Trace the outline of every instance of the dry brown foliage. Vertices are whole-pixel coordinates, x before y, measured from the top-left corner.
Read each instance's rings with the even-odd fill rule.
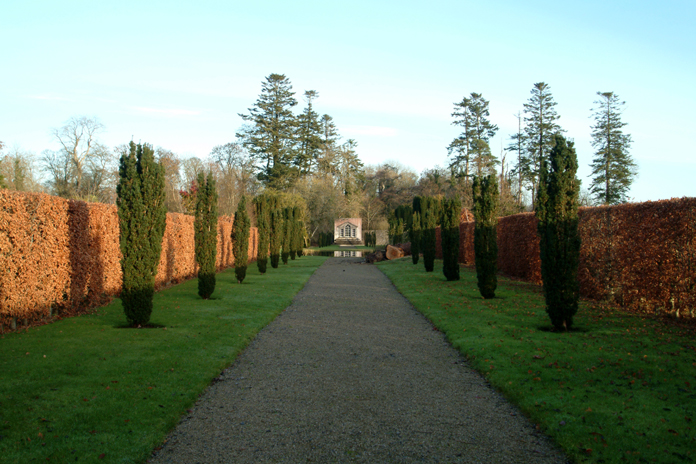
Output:
[[[62,317],[75,315],[105,303],[120,292],[121,278],[118,216],[116,206],[65,199],[49,195],[0,190],[0,322],[5,330],[15,323],[19,326],[48,320],[57,315]],[[194,277],[198,271],[195,261],[193,217],[185,214],[168,213],[156,283],[157,289]],[[218,244],[217,269],[221,270],[234,265],[231,235],[233,217],[223,216],[218,219]],[[252,228],[250,235],[249,260],[256,260],[257,228]]]
[[[601,207],[586,207],[579,210],[579,229],[582,242],[579,271],[580,290],[583,297],[616,303],[629,310],[653,314],[670,313],[678,317],[696,317],[696,197]],[[542,283],[541,279],[537,222],[534,213],[522,213],[499,218],[498,229],[498,269],[503,274],[538,284]],[[460,226],[460,263],[474,265],[473,222],[464,222],[464,217]],[[442,256],[438,230],[437,254]]]

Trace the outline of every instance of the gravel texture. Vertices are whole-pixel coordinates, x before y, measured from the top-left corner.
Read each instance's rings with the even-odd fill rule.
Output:
[[[329,259],[316,271],[291,305],[261,332],[235,362],[221,374],[167,439],[166,445],[151,458],[151,463],[370,462],[563,463],[568,460],[544,435],[488,385],[405,298],[375,266],[361,264],[362,259]]]

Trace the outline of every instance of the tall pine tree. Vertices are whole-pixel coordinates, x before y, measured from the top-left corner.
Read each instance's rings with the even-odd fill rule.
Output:
[[[121,155],[119,169],[119,182],[117,186],[117,203],[119,219],[122,279],[121,300],[128,323],[134,326],[142,326],[149,322],[152,311],[155,279],[160,259],[162,241],[166,223],[165,193],[164,186],[164,168],[155,161],[154,152],[151,146],[144,144],[135,145],[131,140],[129,152]]]
[[[414,265],[418,264],[421,247],[422,237],[421,214],[420,215],[421,208],[420,203],[422,199],[418,196],[413,198],[412,215],[412,220],[411,227],[409,231],[411,243],[411,251],[412,261]]]
[[[250,230],[250,220],[246,208],[246,197],[244,194],[239,201],[237,211],[234,218],[232,235],[233,243],[233,250],[235,261],[235,274],[237,281],[241,284],[245,278],[248,262],[248,254]]]
[[[556,121],[560,118],[555,109],[556,103],[551,94],[549,85],[543,82],[535,83],[531,93],[532,95],[524,105],[525,121],[525,137],[527,145],[526,155],[523,159],[523,166],[524,176],[527,180],[532,194],[532,202],[535,203],[539,180],[539,173],[542,160],[547,160],[554,143],[554,135],[563,131]]]
[[[580,181],[576,177],[578,164],[573,142],[568,142],[561,134],[555,134],[554,146],[550,154],[550,163],[543,161],[541,166],[539,190],[536,207],[540,245],[541,270],[547,311],[552,323],[557,330],[567,330],[571,328],[574,316],[578,310],[579,290],[578,275],[580,240],[578,229],[578,198]]]
[[[215,289],[216,283],[217,231],[217,203],[218,197],[215,180],[211,171],[207,176],[201,172],[197,177],[198,188],[196,199],[196,207],[194,224],[195,254],[196,261],[199,267],[198,274],[198,294],[204,299],[209,299]]]
[[[314,90],[310,90],[304,92],[304,97],[307,103],[306,107],[303,111],[297,118],[297,151],[295,160],[295,164],[299,169],[300,175],[306,175],[312,173],[315,169],[320,155],[322,144],[322,128],[318,113],[313,110],[313,100],[318,98],[318,92]]]
[[[296,177],[298,168],[292,164],[296,154],[294,149],[297,121],[291,109],[297,104],[290,81],[285,75],[277,74],[270,74],[262,85],[262,91],[254,106],[248,109],[249,114],[238,114],[246,123],[236,135],[252,157],[256,160],[259,166],[258,178],[268,187],[279,189],[286,189]]]
[[[633,181],[637,174],[637,166],[629,154],[629,150],[632,140],[630,135],[623,132],[622,128],[628,124],[621,120],[621,113],[625,102],[620,100],[618,96],[612,92],[597,93],[601,98],[593,103],[599,106],[593,109],[594,113],[595,125],[592,126],[592,145],[596,150],[592,165],[592,182],[590,186],[590,191],[599,203],[606,205],[622,203],[628,201],[628,192]]]
[[[253,201],[256,213],[258,234],[257,259],[257,264],[260,274],[264,274],[266,272],[269,252],[270,240],[270,223],[268,197],[266,194],[256,196]]]
[[[475,258],[478,286],[481,295],[486,299],[494,298],[497,285],[497,222],[498,200],[498,187],[495,174],[484,177],[475,177],[473,186],[475,227],[474,238]]]

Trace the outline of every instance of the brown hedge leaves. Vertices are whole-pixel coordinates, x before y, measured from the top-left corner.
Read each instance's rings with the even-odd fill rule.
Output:
[[[118,218],[115,205],[68,200],[44,194],[34,194],[0,190],[0,324],[7,328],[13,318],[35,322],[57,313],[63,316],[74,315],[103,303],[120,291],[121,279]],[[197,271],[194,252],[193,216],[169,213],[167,219],[161,258],[155,284],[158,288],[194,277]],[[218,245],[217,268],[221,270],[234,264],[231,236],[232,217],[220,217],[218,221]],[[249,260],[255,260],[257,233],[253,227],[250,236]]]
[[[582,240],[579,273],[581,296],[616,303],[630,310],[657,314],[668,312],[681,317],[696,317],[696,198],[676,199],[602,207],[581,208],[579,229]],[[539,244],[534,213],[523,213],[500,218],[498,226],[498,270],[506,275],[541,284]],[[474,264],[473,232],[475,224],[463,221],[460,225],[460,262],[467,265]]]

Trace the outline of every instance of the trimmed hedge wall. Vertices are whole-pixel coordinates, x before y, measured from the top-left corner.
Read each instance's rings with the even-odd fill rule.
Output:
[[[696,317],[696,198],[686,198],[598,207],[579,208],[579,232],[581,237],[580,262],[578,277],[581,297],[612,301],[629,310],[657,314],[668,312],[684,317]],[[500,273],[538,284],[542,283],[540,270],[539,241],[534,213],[523,213],[498,219],[498,269]],[[473,222],[461,222],[460,227],[460,264],[474,265]],[[441,257],[441,249],[438,230],[438,257]]]
[[[2,189],[0,193],[0,323],[5,331],[11,327],[14,318],[18,327],[26,322],[30,324],[39,322],[51,316],[72,316],[100,305],[119,294],[121,283],[119,228],[116,206],[70,200],[44,194],[24,193]],[[168,213],[156,283],[156,289],[196,276],[193,216]],[[221,270],[234,265],[231,236],[233,218],[227,216],[218,218],[218,238],[216,268]],[[258,240],[256,228],[252,228],[249,241],[249,260],[255,260]]]

